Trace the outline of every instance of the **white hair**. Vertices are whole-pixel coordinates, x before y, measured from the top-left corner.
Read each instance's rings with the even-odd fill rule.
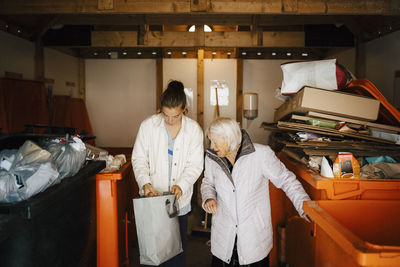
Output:
[[[237,122],[234,120],[230,118],[226,117],[219,117],[213,120],[208,128],[208,134],[217,135],[223,138],[227,143],[229,147],[230,152],[234,151],[238,148],[241,143],[242,138],[242,134],[239,126]]]

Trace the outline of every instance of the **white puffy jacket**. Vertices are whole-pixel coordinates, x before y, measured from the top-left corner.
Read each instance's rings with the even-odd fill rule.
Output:
[[[293,173],[286,169],[269,146],[252,143],[247,133],[242,130],[242,147],[231,174],[224,160],[220,158],[211,150],[207,150],[206,155],[204,176],[201,187],[203,206],[206,200],[211,198],[217,200],[217,214],[212,216],[211,239],[211,253],[228,264],[232,255],[235,239],[237,235],[237,251],[240,264],[245,265],[260,261],[268,255],[273,245],[273,233],[269,195],[269,180],[277,187],[282,189],[292,202],[300,215],[304,213],[302,209],[303,202],[310,199]]]
[[[169,184],[168,171],[168,135],[164,123],[164,119],[161,114],[156,114],[148,118],[141,123],[132,152],[132,165],[137,183],[139,187],[139,193],[143,196],[143,184],[151,183],[154,189],[159,192],[168,192],[171,187],[176,184],[182,189],[182,195],[178,202],[179,207],[183,208],[189,204],[193,193],[193,185],[200,175],[203,169],[204,157],[203,132],[197,122],[185,116],[182,117],[182,125],[180,130],[175,139],[173,154],[173,162],[171,172],[171,184]]]

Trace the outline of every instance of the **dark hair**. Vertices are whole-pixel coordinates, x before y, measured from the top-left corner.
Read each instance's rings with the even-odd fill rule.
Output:
[[[185,109],[186,105],[186,95],[184,91],[184,87],[183,83],[175,80],[170,82],[169,83],[167,89],[162,93],[161,98],[161,107],[165,107],[172,108],[182,105],[182,109]]]

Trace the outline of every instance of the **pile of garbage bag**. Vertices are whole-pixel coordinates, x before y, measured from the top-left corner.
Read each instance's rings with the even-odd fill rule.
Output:
[[[0,202],[14,203],[27,199],[35,195],[60,182],[63,178],[72,176],[79,172],[86,160],[86,146],[77,136],[69,139],[56,138],[39,141],[40,145],[28,140],[18,149],[7,149],[0,151]]]

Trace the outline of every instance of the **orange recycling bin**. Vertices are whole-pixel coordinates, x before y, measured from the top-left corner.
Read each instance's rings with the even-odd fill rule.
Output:
[[[313,200],[321,200],[334,203],[352,200],[356,202],[363,202],[375,200],[400,201],[400,179],[354,179],[332,178],[325,178],[302,164],[290,159],[281,153],[279,157],[288,169],[295,173],[298,179],[302,184],[305,190]],[[297,214],[287,198],[285,198],[286,232],[286,261],[290,266],[305,267],[320,266],[314,261],[320,252],[316,239],[313,235],[316,227],[316,223],[308,223],[303,219],[297,216]],[[347,214],[350,219],[357,219],[355,214]]]
[[[302,184],[305,190],[313,200],[332,200],[355,199],[361,200],[374,199],[400,200],[400,179],[371,179],[359,178],[355,179],[335,178],[324,178],[316,172],[301,164],[281,154],[278,156],[288,169],[295,173],[297,177]]]
[[[303,246],[311,246],[315,251],[311,262],[306,265],[302,262],[292,263],[289,262],[289,266],[325,266],[340,267],[344,266],[348,267],[367,266],[400,266],[400,200],[366,200],[362,201],[354,200],[332,200],[328,201],[310,201],[305,203],[304,209],[314,222],[314,224],[309,224],[311,228],[308,234],[313,240],[311,243],[306,241]],[[292,231],[296,229],[288,229],[288,231]],[[305,255],[307,258],[311,255]]]
[[[127,224],[132,217],[132,206],[130,201],[132,197],[131,179],[133,178],[132,163],[128,162],[123,165],[119,171],[108,173],[100,173],[96,175],[97,216],[97,266],[102,267],[129,266],[128,241],[128,234],[130,225]]]

